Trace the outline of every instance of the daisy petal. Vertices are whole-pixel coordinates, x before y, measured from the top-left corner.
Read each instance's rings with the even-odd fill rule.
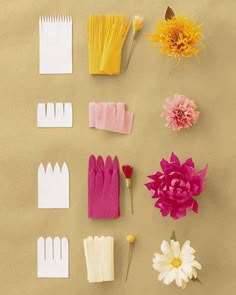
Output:
[[[169,243],[168,242],[164,240],[161,245],[161,251],[164,253],[162,254],[166,254],[169,253],[171,249]]]
[[[187,273],[187,275],[192,273],[192,271],[193,267],[189,264],[183,264],[182,266],[182,270],[183,270],[186,275]]]
[[[200,270],[202,269],[202,267],[200,263],[195,260],[191,263],[192,266]]]
[[[185,289],[187,285],[187,283],[183,281],[182,282],[182,289]]]
[[[180,258],[182,258],[187,255],[194,254],[195,252],[195,251],[190,245],[190,241],[186,241],[183,245],[181,249]]]
[[[153,266],[154,269],[160,272],[165,271],[167,271],[171,269],[171,265],[166,263],[154,263]]]
[[[187,275],[181,270],[180,271],[180,276],[183,281],[187,283],[189,280]]]
[[[153,261],[160,262],[164,262],[169,263],[170,261],[169,257],[161,254],[155,254],[155,256],[153,260]]]
[[[163,280],[163,277],[164,279],[169,272],[167,271],[163,271],[165,272],[160,272],[158,276],[158,280],[161,280],[159,281]]]
[[[178,241],[175,241],[171,240],[171,245],[174,257],[177,258],[180,256],[180,245]]]
[[[195,279],[197,278],[197,271],[194,267],[192,270],[192,274]]]
[[[184,255],[186,256],[182,257],[182,261],[185,263],[190,263],[194,261],[195,257],[194,255]]]
[[[188,240],[186,241],[185,242],[182,247],[181,250],[181,256],[187,255],[185,254],[188,253],[190,246],[190,241]]]
[[[182,280],[180,274],[181,270],[179,269],[178,269],[175,280],[178,287],[182,287]]]
[[[172,268],[172,269],[166,276],[163,281],[164,283],[164,284],[168,285],[175,280],[176,275],[178,270],[176,269],[178,268]]]

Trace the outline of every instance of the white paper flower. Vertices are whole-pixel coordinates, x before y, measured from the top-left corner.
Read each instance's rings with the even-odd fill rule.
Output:
[[[190,241],[186,241],[180,250],[180,245],[178,241],[171,240],[170,244],[166,241],[162,241],[161,248],[162,254],[155,253],[153,261],[153,268],[159,272],[160,272],[158,279],[163,281],[164,284],[168,285],[175,280],[176,284],[180,287],[185,288],[187,283],[193,278],[197,278],[197,270],[202,268],[200,264],[195,259],[194,255],[195,251],[190,245]]]

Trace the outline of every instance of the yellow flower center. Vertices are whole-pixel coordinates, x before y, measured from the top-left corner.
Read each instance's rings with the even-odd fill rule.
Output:
[[[172,262],[172,266],[176,268],[180,267],[182,263],[180,259],[178,258],[174,258]]]

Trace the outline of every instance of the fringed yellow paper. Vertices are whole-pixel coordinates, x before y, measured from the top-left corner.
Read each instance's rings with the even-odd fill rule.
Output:
[[[118,15],[99,15],[95,16],[91,16],[89,20],[88,32],[89,54],[89,74],[103,74],[116,75],[120,73],[120,69],[122,53],[122,49],[128,33],[130,26],[130,22],[127,17]]]

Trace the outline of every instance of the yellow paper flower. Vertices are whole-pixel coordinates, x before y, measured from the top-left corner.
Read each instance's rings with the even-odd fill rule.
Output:
[[[202,25],[197,25],[195,21],[191,18],[187,18],[186,16],[177,16],[170,19],[158,21],[156,31],[154,34],[149,34],[150,40],[155,43],[159,43],[160,45],[156,47],[161,49],[161,54],[167,54],[168,56],[177,58],[179,60],[182,58],[188,58],[194,55],[196,56],[203,48],[203,46],[199,44],[202,37],[202,33],[200,31]]]
[[[144,18],[142,16],[138,15],[137,15],[133,17],[133,30],[136,32],[140,31],[143,27],[144,25]]]

